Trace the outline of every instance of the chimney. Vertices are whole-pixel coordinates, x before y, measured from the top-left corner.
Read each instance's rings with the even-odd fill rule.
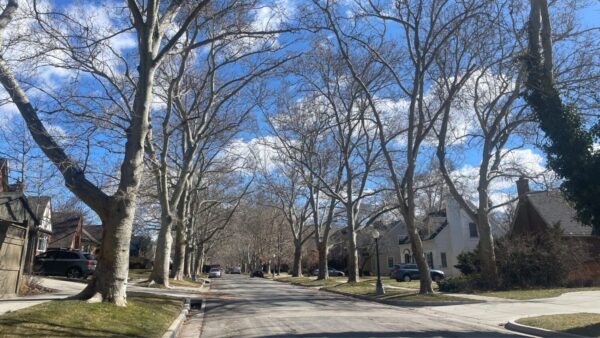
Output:
[[[519,197],[523,196],[529,192],[530,192],[528,179],[524,178],[525,177],[520,177],[518,181],[516,182],[517,188],[517,190]]]
[[[0,158],[0,193],[3,192],[8,192],[9,189],[8,184],[8,160],[4,158]]]

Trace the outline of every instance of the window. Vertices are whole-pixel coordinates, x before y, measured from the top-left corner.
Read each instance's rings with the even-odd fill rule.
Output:
[[[477,225],[474,223],[469,223],[469,229],[470,237],[473,238],[477,238],[478,236]]]
[[[392,268],[394,265],[394,258],[390,256],[387,257],[387,262],[388,268]]]
[[[410,250],[406,249],[405,248],[403,253],[404,255],[404,263],[406,264],[411,263],[411,259],[412,259],[410,252]]]
[[[39,238],[37,244],[37,251],[41,251],[42,252],[46,251],[47,243],[47,238]]]
[[[441,254],[441,264],[442,268],[446,268],[447,266],[447,260],[446,253],[444,252],[442,253]]]
[[[427,258],[427,262],[430,268],[433,268],[434,264],[433,260],[433,256],[432,252],[428,252],[430,253],[427,253],[426,258]]]

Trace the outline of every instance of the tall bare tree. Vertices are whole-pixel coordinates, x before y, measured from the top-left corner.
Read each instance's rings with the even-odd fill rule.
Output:
[[[130,24],[111,34],[118,34],[132,29],[136,32],[137,56],[138,66],[130,68],[127,61],[123,60],[126,68],[124,76],[118,75],[98,61],[97,47],[111,48],[105,44],[108,36],[94,36],[95,29],[78,20],[72,20],[73,12],[47,12],[38,8],[34,0],[33,7],[40,32],[46,38],[50,49],[62,52],[60,65],[85,73],[106,91],[109,100],[122,110],[126,136],[117,188],[112,195],[107,194],[87,178],[83,169],[50,134],[38,116],[38,112],[19,82],[14,76],[9,65],[4,59],[0,59],[0,81],[25,120],[34,140],[50,160],[59,168],[69,189],[97,213],[103,224],[103,242],[96,271],[92,280],[78,297],[92,301],[108,301],[122,306],[126,305],[126,284],[128,269],[128,255],[137,191],[142,173],[145,140],[149,129],[149,114],[153,96],[154,74],[167,54],[171,52],[209,1],[202,1],[184,6],[182,2],[173,2],[163,6],[160,1],[151,1],[143,5],[131,0],[127,4],[127,18],[131,19]],[[10,0],[0,16],[0,30],[3,34],[20,6],[17,0]],[[167,31],[175,19],[178,23],[178,28],[167,36]]]

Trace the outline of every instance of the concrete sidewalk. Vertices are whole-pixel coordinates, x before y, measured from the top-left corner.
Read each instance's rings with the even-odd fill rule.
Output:
[[[53,300],[63,299],[75,295],[85,288],[87,284],[79,282],[40,277],[40,283],[45,287],[57,290],[57,292],[43,294],[32,296],[18,297],[10,299],[0,299],[0,315],[10,311],[18,310]],[[126,287],[128,292],[150,293],[154,294],[170,296],[182,298],[199,298],[204,291],[204,288],[190,288],[180,287],[165,289],[141,287],[130,284]]]
[[[518,300],[479,296],[477,299],[487,301],[484,303],[480,303],[464,305],[452,305],[433,307],[418,308],[417,311],[432,312],[450,317],[467,319],[475,323],[494,326],[504,325],[509,321],[525,317],[543,315],[586,312],[593,313],[600,313],[600,291],[586,291],[582,292],[576,292],[566,293],[554,298],[550,298],[526,300]]]

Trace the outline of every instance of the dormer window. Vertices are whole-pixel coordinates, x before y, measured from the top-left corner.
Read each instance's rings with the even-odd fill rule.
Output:
[[[471,222],[470,224],[469,222],[469,228],[470,238],[478,238],[478,234],[477,227],[476,223]]]

